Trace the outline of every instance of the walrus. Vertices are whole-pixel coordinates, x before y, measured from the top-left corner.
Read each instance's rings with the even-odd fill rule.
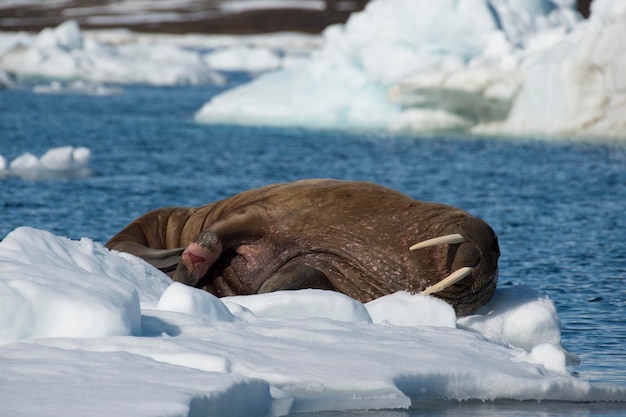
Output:
[[[312,288],[337,290],[363,303],[397,291],[431,294],[449,303],[459,315],[469,314],[487,302],[495,291],[498,275],[497,263],[500,252],[496,235],[487,223],[458,208],[438,203],[418,201],[400,192],[372,183],[321,179],[271,185],[247,191],[198,208],[171,207],[154,210],[136,219],[106,243],[107,248],[137,255],[169,275],[176,281],[205,290],[217,296],[243,295],[285,290]]]

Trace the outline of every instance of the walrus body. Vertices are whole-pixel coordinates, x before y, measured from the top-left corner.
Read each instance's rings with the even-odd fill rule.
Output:
[[[465,269],[468,276],[438,292],[436,296],[450,303],[459,314],[468,314],[489,301],[496,287],[499,250],[496,235],[486,223],[462,210],[441,204],[417,201],[401,193],[371,183],[330,180],[307,180],[254,189],[198,208],[171,207],[155,210],[136,219],[106,244],[107,248],[133,253],[167,273],[175,280],[203,289],[217,296],[253,294],[286,289],[313,288],[333,289],[364,302],[398,291],[421,292],[443,280],[456,270]],[[439,244],[414,251],[408,249],[413,243],[451,234],[459,238],[455,242]]]

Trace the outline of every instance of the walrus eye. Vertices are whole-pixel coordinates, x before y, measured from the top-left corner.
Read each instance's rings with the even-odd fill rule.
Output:
[[[413,245],[408,249],[412,251],[418,249],[440,245],[447,244],[454,244],[463,243],[465,240],[463,236],[459,234],[452,234],[448,235],[442,236],[423,241]]]
[[[449,287],[471,274],[472,268],[470,267],[463,267],[453,272],[448,276],[437,283],[427,288],[420,293],[423,295],[429,295],[443,290]],[[459,244],[464,242],[465,238],[459,234],[450,234],[426,240],[413,245],[409,249],[411,251],[424,248],[429,247],[447,244]]]

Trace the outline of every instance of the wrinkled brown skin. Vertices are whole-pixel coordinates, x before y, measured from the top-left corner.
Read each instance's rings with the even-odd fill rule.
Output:
[[[287,289],[312,288],[334,289],[362,302],[366,302],[399,291],[417,293],[438,282],[456,269],[466,266],[472,267],[472,275],[435,295],[452,305],[459,315],[469,314],[490,300],[496,288],[499,251],[496,234],[485,222],[460,209],[440,204],[417,201],[401,193],[372,183],[331,180],[305,180],[292,183],[272,185],[252,190],[197,208],[172,207],[154,210],[136,219],[106,244],[107,248],[131,253],[142,258],[171,276],[174,280],[203,289],[217,296],[244,295]],[[195,276],[181,259],[181,253],[194,241],[212,253],[216,259],[203,277]],[[409,251],[412,244],[431,238],[456,232],[465,237],[465,243],[440,246]]]

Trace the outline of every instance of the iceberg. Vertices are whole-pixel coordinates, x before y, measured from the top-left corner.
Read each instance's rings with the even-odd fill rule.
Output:
[[[590,19],[577,25],[570,33],[554,44],[530,55],[524,62],[525,78],[502,129],[510,132],[566,135],[581,135],[599,137],[626,137],[626,56],[626,45],[620,40],[626,31],[626,5],[622,1],[596,0],[592,3]]]
[[[4,156],[0,155],[0,179],[12,176],[30,180],[84,178],[92,174],[89,164],[91,157],[91,150],[86,147],[61,146],[63,147],[52,148],[48,150],[39,158],[28,151],[9,162]]]
[[[373,0],[363,11],[353,13],[345,24],[328,27],[323,34],[324,44],[306,63],[260,76],[248,83],[215,96],[196,113],[196,120],[203,123],[228,123],[340,128],[369,128],[402,131],[456,130],[470,133],[623,136],[624,81],[626,48],[621,40],[626,18],[621,2],[616,0],[593,1],[590,20],[583,21],[571,1],[451,0],[432,2],[425,0]]]
[[[364,305],[333,291],[305,290],[219,299],[206,292],[177,283],[139,258],[107,249],[88,238],[75,241],[36,229],[20,226],[0,241],[0,347],[0,401],[6,414],[14,416],[67,414],[89,417],[115,415],[151,416],[178,415],[280,416],[292,413],[355,409],[404,409],[437,400],[497,400],[568,401],[584,408],[583,402],[608,401],[626,402],[626,387],[591,383],[571,375],[568,367],[576,364],[577,357],[560,346],[560,320],[549,297],[528,287],[498,288],[493,300],[472,316],[456,318],[450,306],[431,297],[400,292]]]

